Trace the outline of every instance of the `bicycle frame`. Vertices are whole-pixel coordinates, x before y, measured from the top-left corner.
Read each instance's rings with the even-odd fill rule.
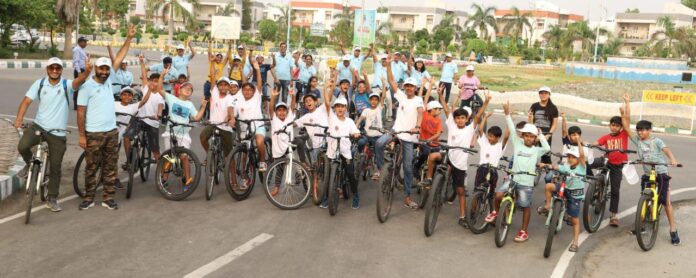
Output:
[[[658,215],[658,207],[660,208],[663,206],[659,202],[659,193],[657,189],[657,183],[656,181],[657,173],[653,164],[649,177],[649,185],[644,190],[650,190],[652,197],[653,204],[659,204],[657,205],[653,205],[650,212],[652,217],[651,219],[657,219]],[[646,208],[644,205],[641,209],[641,217],[645,217],[646,212]]]
[[[45,173],[46,163],[43,161],[47,161],[48,155],[48,148],[42,134],[41,135],[40,143],[37,145],[37,149],[34,153],[29,168],[27,177],[30,178],[32,175],[33,166],[32,168],[31,165],[40,165],[39,175],[35,185],[31,185],[30,179],[26,183],[27,192],[30,186],[35,186],[38,193],[41,185],[45,177]]]

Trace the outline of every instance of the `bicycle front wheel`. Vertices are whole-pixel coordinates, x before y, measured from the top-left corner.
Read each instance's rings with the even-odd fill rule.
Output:
[[[583,226],[588,233],[593,233],[597,231],[604,216],[605,211],[606,199],[604,195],[604,187],[608,185],[603,183],[603,178],[596,181],[588,183],[585,199],[583,206]]]
[[[473,234],[480,234],[486,232],[490,224],[485,221],[486,216],[493,211],[492,210],[491,201],[486,191],[478,190],[471,199],[470,206],[468,210],[469,214],[468,221],[469,221],[468,225]],[[488,188],[489,185],[483,185],[482,188]]]
[[[215,183],[216,177],[218,173],[217,156],[215,152],[216,151],[214,146],[211,144],[208,150],[207,157],[208,161],[205,167],[206,169],[206,187],[205,194],[206,200],[211,200],[213,192],[213,188]]]
[[[275,161],[270,167],[266,176],[264,191],[270,202],[278,208],[286,210],[293,210],[299,208],[306,203],[310,196],[310,185],[311,183],[308,172],[298,161],[292,161],[292,167],[288,167],[290,161],[286,158]]]
[[[654,246],[659,226],[659,214],[653,219],[652,211],[657,204],[653,202],[651,194],[643,193],[639,200],[636,212],[634,232],[636,236],[638,244],[642,250],[647,251],[651,250]]]
[[[138,151],[136,150],[131,150],[130,152],[130,156],[128,161],[130,162],[128,169],[128,175],[129,179],[127,184],[126,193],[126,199],[130,199],[132,192],[134,181],[134,176],[136,171],[138,171]]]
[[[498,213],[496,221],[495,236],[494,238],[496,246],[500,248],[504,246],[509,232],[509,224],[508,219],[512,213],[512,202],[507,200],[503,200],[501,204]]]
[[[312,202],[316,205],[320,205],[322,199],[325,195],[326,189],[328,187],[326,181],[329,175],[329,171],[330,171],[326,156],[324,154],[320,154],[318,158],[318,162],[316,167],[314,168],[313,175],[314,175],[313,180],[314,181],[312,195]]]
[[[443,190],[445,185],[444,176],[440,173],[436,173],[432,185],[432,194],[429,194],[428,201],[426,204],[425,218],[424,223],[424,231],[425,235],[429,237],[433,234],[442,204]]]
[[[39,164],[33,164],[31,167],[31,175],[27,185],[26,201],[25,224],[29,224],[31,216],[31,212],[33,207],[33,199],[36,194],[36,190],[40,169]]]
[[[39,191],[40,197],[42,202],[46,202],[48,198],[48,188],[49,178],[50,168],[49,163],[44,163],[44,170],[42,176],[41,186],[39,187]],[[48,161],[47,159],[43,161]]]
[[[392,162],[386,162],[383,166],[381,172],[382,181],[380,187],[378,191],[378,195],[376,207],[377,211],[377,216],[380,223],[383,223],[387,221],[389,216],[392,205],[393,197],[393,193],[396,181],[396,176],[399,175],[395,173]]]
[[[181,147],[175,147],[164,152],[158,161],[156,169],[156,183],[158,190],[165,199],[176,201],[180,201],[185,199],[193,193],[198,185],[201,174],[200,163],[198,157],[191,150]]]
[[[140,172],[140,177],[142,182],[146,182],[148,179],[150,171],[151,164],[153,160],[152,159],[152,154],[149,147],[146,142],[148,140],[142,140],[143,143],[141,148],[140,149],[139,162],[138,164]]]
[[[226,164],[227,165],[225,173],[225,184],[228,192],[232,198],[238,201],[246,200],[251,193],[255,184],[257,171],[256,166],[249,157],[251,154],[244,148],[237,148],[228,156]]]
[[[338,201],[339,198],[338,189],[342,182],[340,175],[338,175],[338,169],[339,165],[335,163],[331,163],[330,170],[328,192],[328,205],[329,213],[332,217],[337,213]]]
[[[562,205],[563,200],[556,199],[553,203],[550,212],[550,220],[548,224],[547,231],[547,237],[543,255],[547,259],[550,255],[554,237],[557,232],[560,219],[561,212],[563,204]]]

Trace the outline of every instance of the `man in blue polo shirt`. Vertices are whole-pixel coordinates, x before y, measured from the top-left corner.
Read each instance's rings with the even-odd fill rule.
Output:
[[[288,103],[287,102],[288,87],[291,80],[291,70],[294,63],[292,56],[287,54],[287,45],[284,41],[280,45],[280,52],[272,55],[273,61],[272,65],[272,69],[275,69],[275,73],[274,75],[277,79],[276,84],[279,83],[281,91],[281,97],[280,101]]]

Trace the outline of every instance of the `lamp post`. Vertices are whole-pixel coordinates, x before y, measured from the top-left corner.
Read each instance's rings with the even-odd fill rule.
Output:
[[[594,54],[593,63],[597,63],[598,48],[599,30],[600,25],[603,21],[605,19],[601,18],[596,27],[596,33],[594,50]],[[604,18],[606,18],[607,12],[606,8],[605,7],[602,2],[604,1],[600,1],[600,5],[604,11]]]

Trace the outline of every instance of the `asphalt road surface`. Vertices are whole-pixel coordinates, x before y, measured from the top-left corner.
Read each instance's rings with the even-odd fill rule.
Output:
[[[24,225],[20,219],[6,220],[21,211],[21,195],[0,205],[0,277],[183,277],[313,277],[548,277],[561,264],[561,275],[570,277],[587,275],[585,261],[607,248],[598,248],[597,236],[590,236],[574,257],[564,255],[573,232],[568,226],[557,236],[551,256],[545,260],[542,255],[546,233],[543,217],[532,214],[528,243],[514,243],[512,239],[520,226],[521,214],[516,214],[507,245],[496,249],[492,230],[477,236],[457,224],[457,205],[444,205],[434,236],[425,237],[423,233],[423,210],[413,210],[401,206],[401,193],[396,193],[391,218],[381,225],[375,216],[376,182],[360,183],[362,201],[360,209],[352,210],[349,201],[341,202],[337,216],[329,216],[328,211],[314,206],[310,202],[296,211],[282,211],[271,205],[258,185],[248,200],[235,202],[221,186],[216,187],[212,201],[205,201],[202,183],[193,195],[181,202],[166,201],[155,189],[152,175],[146,184],[136,180],[133,198],[126,200],[122,191],[116,192],[120,210],[110,211],[98,206],[85,211],[77,211],[78,200],[73,197],[70,173],[80,151],[75,133],[70,135],[61,188],[63,212],[53,213],[44,209],[33,213],[31,225]],[[0,81],[3,99],[0,103],[0,117],[12,118],[24,94],[34,80],[41,78],[45,71],[33,70],[0,70]],[[685,168],[673,170],[672,191],[695,186],[689,180],[689,171],[696,163],[693,153],[694,139],[660,134]],[[612,269],[612,276],[622,276],[642,268],[669,268],[672,276],[690,276],[695,274],[688,264],[659,263],[653,266],[645,265],[645,260],[631,261],[630,255],[646,256],[632,239],[624,242],[633,245],[617,256],[626,256],[625,264]],[[195,91],[192,100],[197,103],[200,98],[206,71],[204,56],[194,58],[192,68]],[[640,187],[623,182],[620,210],[630,214],[637,202]],[[667,256],[676,248],[687,248],[691,235],[682,233],[683,247],[671,247],[666,227],[662,227],[657,244]],[[582,126],[584,139],[592,141],[609,131],[606,127]],[[605,228],[598,235],[625,235],[625,230],[632,220],[630,216],[622,219],[622,229]],[[204,154],[197,139],[200,128],[192,130],[193,150],[202,158]],[[674,201],[696,198],[696,191],[686,190],[672,197]],[[533,208],[543,203],[543,188],[536,187]],[[560,133],[554,136],[553,151],[560,151]],[[503,118],[497,114],[488,125],[503,125]],[[34,117],[36,105],[32,105],[26,117]],[[71,112],[69,126],[76,126],[75,115]],[[72,69],[66,69],[64,76],[72,75]],[[693,256],[693,250],[678,249]],[[677,214],[677,222],[688,218]],[[139,74],[137,67],[131,67],[135,76]],[[469,163],[479,161],[476,155]],[[472,174],[468,183],[474,184]],[[595,271],[593,277],[603,276]]]

